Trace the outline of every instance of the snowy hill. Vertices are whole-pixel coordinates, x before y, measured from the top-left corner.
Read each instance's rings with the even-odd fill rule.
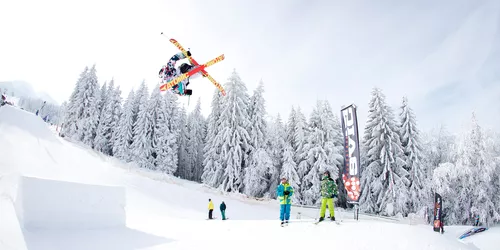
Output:
[[[199,184],[142,170],[98,153],[80,144],[71,142],[59,137],[37,116],[14,107],[6,106],[0,108],[0,205],[0,249],[191,249],[271,249],[284,247],[288,249],[331,248],[371,249],[496,249],[500,242],[496,236],[500,231],[497,227],[460,242],[456,237],[468,228],[460,227],[447,227],[444,235],[433,232],[429,225],[411,225],[405,222],[376,219],[361,215],[359,221],[351,220],[352,214],[336,211],[336,218],[344,218],[340,226],[329,222],[317,225],[312,224],[310,218],[317,217],[318,210],[292,207],[292,221],[288,227],[281,228],[278,221],[279,207],[276,201],[256,201],[236,194],[226,195]],[[220,216],[217,208],[221,201],[226,201],[229,220],[206,220],[209,197],[214,201],[216,218]],[[302,219],[295,219],[300,210]],[[102,216],[107,213],[106,221]]]
[[[0,83],[0,88],[2,91],[7,90],[7,96],[11,98],[13,97],[17,98],[21,97],[30,98],[37,98],[46,101],[55,105],[59,105],[51,96],[44,92],[38,92],[34,89],[30,83],[23,81],[5,81]]]

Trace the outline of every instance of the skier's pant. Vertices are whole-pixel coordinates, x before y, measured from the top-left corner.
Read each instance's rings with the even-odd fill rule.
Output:
[[[290,218],[290,214],[291,204],[281,204],[280,207],[280,217],[281,221],[287,220],[287,222]]]
[[[210,209],[209,212],[209,219],[214,219],[212,217],[213,209]]]
[[[225,210],[221,210],[222,220],[223,220],[227,219],[225,217]]]
[[[327,204],[329,209],[330,215],[330,217],[334,217],[335,216],[334,211],[333,198],[322,198],[320,214],[320,217],[323,218],[325,217],[326,208]]]

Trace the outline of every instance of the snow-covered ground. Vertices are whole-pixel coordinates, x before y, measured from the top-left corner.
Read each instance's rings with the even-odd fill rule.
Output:
[[[275,201],[259,201],[235,194],[224,194],[199,184],[138,169],[133,166],[95,152],[80,144],[71,142],[57,136],[54,128],[50,128],[39,117],[15,107],[5,106],[0,108],[0,249],[107,249],[268,249],[285,247],[289,249],[329,248],[376,249],[497,249],[500,244],[500,228],[494,228],[461,241],[456,238],[469,227],[456,226],[446,227],[444,235],[433,232],[431,226],[400,221],[374,218],[370,216],[361,215],[359,221],[352,220],[352,213],[336,211],[336,218],[343,218],[341,225],[328,222],[316,226],[310,222],[319,214],[316,209],[292,207],[292,223],[283,229],[279,225],[279,204]],[[229,220],[207,220],[207,206],[210,197],[217,208],[221,201],[226,201]],[[102,213],[96,209],[117,213],[105,225],[102,221]],[[78,224],[71,216],[85,217],[85,223]],[[37,185],[26,185],[25,179],[33,180]],[[31,224],[22,218],[30,218],[38,223]],[[214,215],[220,218],[220,214],[216,208]],[[118,190],[125,190],[122,199]],[[125,225],[119,225],[124,215]],[[301,219],[297,219],[297,212],[301,212]],[[67,221],[67,226],[60,221]]]

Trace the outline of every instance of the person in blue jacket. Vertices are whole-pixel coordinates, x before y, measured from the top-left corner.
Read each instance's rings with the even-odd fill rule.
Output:
[[[281,183],[277,188],[277,196],[280,202],[280,215],[281,225],[288,223],[288,222],[290,218],[291,202],[291,198],[294,192],[293,188],[288,182],[286,178],[287,177],[282,177],[281,182]]]

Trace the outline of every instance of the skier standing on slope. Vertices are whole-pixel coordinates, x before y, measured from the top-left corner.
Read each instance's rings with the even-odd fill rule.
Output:
[[[290,217],[291,203],[291,195],[292,197],[294,191],[292,186],[290,185],[285,177],[283,177],[282,176],[281,183],[277,188],[277,195],[279,199],[280,203],[280,215],[281,225],[288,223]]]
[[[222,220],[226,220],[225,214],[226,206],[223,200],[221,204],[220,203],[220,208],[222,219]]]
[[[171,57],[167,64],[163,66],[159,72],[159,76],[164,83],[168,82],[192,69],[194,66],[187,63],[182,63],[179,67],[175,67],[176,62],[182,59],[185,59],[186,57],[181,51]],[[192,91],[185,88],[189,85],[189,78],[180,82],[176,85],[172,87],[172,90],[179,95],[191,95]],[[203,74],[200,72],[190,77],[190,78],[194,78],[198,77]],[[192,56],[191,55],[190,51],[187,51],[188,56]]]
[[[326,210],[326,206],[328,205],[331,220],[335,222],[335,215],[334,211],[333,198],[337,197],[337,187],[334,180],[330,177],[330,175],[329,171],[325,171],[321,182],[321,195],[322,199],[321,206],[319,222],[323,221],[325,216]]]
[[[212,214],[214,209],[214,205],[211,199],[209,199],[209,203],[208,207],[209,211],[209,219],[213,219]]]

